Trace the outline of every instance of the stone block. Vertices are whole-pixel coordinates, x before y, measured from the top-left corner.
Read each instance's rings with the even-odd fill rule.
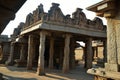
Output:
[[[105,71],[113,71],[118,72],[119,71],[119,67],[118,64],[113,64],[105,63]]]

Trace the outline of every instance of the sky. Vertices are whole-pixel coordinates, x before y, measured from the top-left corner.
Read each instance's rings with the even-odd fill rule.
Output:
[[[64,15],[69,14],[71,15],[74,11],[75,13],[76,8],[82,8],[84,13],[86,14],[87,18],[92,20],[96,15],[94,14],[96,13],[86,10],[86,6],[87,7],[98,2],[103,1],[101,0],[27,0],[23,6],[21,8],[16,14],[16,16],[14,20],[10,21],[8,25],[6,27],[2,33],[2,35],[11,35],[13,32],[14,28],[16,28],[19,24],[21,22],[25,22],[27,14],[32,13],[38,6],[39,5],[42,3],[44,8],[44,11],[47,12],[48,12],[49,8],[50,10],[51,4],[52,3],[58,3],[60,4],[59,8],[60,7]]]

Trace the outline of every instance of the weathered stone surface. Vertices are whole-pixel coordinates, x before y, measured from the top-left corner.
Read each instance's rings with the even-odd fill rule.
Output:
[[[106,38],[106,32],[104,31],[99,31],[95,30],[85,29],[79,28],[79,29],[76,27],[69,26],[65,25],[66,26],[59,25],[55,24],[57,25],[46,23],[41,23],[43,24],[38,24],[30,28],[28,28],[28,29],[21,32],[21,35],[23,35],[32,31],[40,29],[49,30],[59,31],[72,33],[76,34],[89,35],[87,36],[101,37]]]
[[[105,40],[104,39],[103,44],[104,49],[103,50],[104,62],[105,64],[107,61],[107,40]]]
[[[51,24],[53,24],[65,26],[77,27],[79,30],[79,28],[83,28],[88,29],[86,28],[93,30],[103,31],[107,30],[104,28],[106,28],[103,24],[101,19],[99,18],[95,18],[94,20],[90,20],[86,18],[86,16],[82,10],[81,8],[77,8],[75,12],[72,14],[72,19],[68,13],[68,15],[64,15],[59,7],[59,4],[55,3],[52,3],[52,6],[48,12],[49,13],[45,13],[43,7],[42,3],[34,12],[33,10],[33,14],[31,13],[27,15],[24,30],[26,27],[30,27],[31,24],[35,24],[35,22],[37,23],[39,21]]]
[[[10,51],[10,44],[9,39],[7,35],[0,35],[0,63],[5,63],[5,62],[8,58]]]
[[[115,28],[116,32],[116,40],[117,52],[117,57],[116,57],[118,61],[119,66],[120,64],[120,20],[115,20],[115,25],[114,23],[116,30]],[[120,13],[119,12],[119,14],[120,14]]]
[[[10,48],[10,43],[3,43],[3,47],[0,48],[2,48],[1,51],[1,58],[0,63],[5,63],[5,60],[6,62],[8,58],[10,53],[10,49],[9,46]]]
[[[11,46],[10,49],[10,55],[8,59],[5,64],[8,65],[13,65],[14,63],[14,54],[15,44],[12,42],[10,46]]]
[[[92,68],[92,62],[93,58],[92,45],[92,38],[88,38],[88,39],[86,43],[86,60],[87,58],[86,63],[86,68],[88,69]]]
[[[105,80],[103,79],[108,80],[120,80],[120,73],[118,72],[110,71],[106,71],[102,68],[95,68],[97,69],[94,68],[90,69],[86,72],[92,74],[93,76],[94,74],[96,78],[94,79],[99,80]]]
[[[27,64],[27,68],[28,70],[32,69],[33,65],[32,62],[33,64],[33,59],[34,49],[33,45],[34,47],[34,36],[33,35],[29,35],[28,44],[28,51]]]
[[[108,71],[113,71],[117,72],[119,69],[119,68],[118,64],[105,63],[105,70]]]
[[[24,48],[28,47],[24,44],[21,44],[21,48],[20,55],[20,61],[24,61],[25,60],[25,56],[26,52],[25,54],[26,50],[25,52],[26,49]]]
[[[49,54],[50,52],[49,59],[49,69],[53,69],[54,65],[53,61],[54,57],[54,38],[51,37],[50,40],[50,47]]]
[[[63,22],[64,16],[60,8],[59,9],[59,4],[53,3],[52,2],[52,6],[48,12],[48,14],[46,16],[46,20],[49,21],[62,22]]]
[[[70,39],[71,35],[70,34],[66,34],[65,37],[65,43],[64,50],[64,54],[63,67],[63,73],[67,73],[69,70],[69,58],[70,46]]]
[[[13,34],[11,36],[11,41],[15,41],[18,36],[21,32],[25,24],[22,22],[18,25],[18,27],[14,29]]]
[[[36,21],[41,20],[41,18],[44,13],[43,5],[41,3],[35,11],[33,11],[33,18],[34,22],[38,22]]]
[[[81,8],[77,8],[76,10],[72,15],[72,19],[74,19],[74,23],[72,24],[79,25],[83,22],[84,23],[88,22],[87,21],[86,15],[83,13]]]
[[[102,29],[106,26],[103,26],[103,23],[101,19],[97,17],[96,16],[93,20],[93,22],[95,26],[94,28],[101,30],[104,30]]]
[[[114,21],[112,19],[108,19],[108,25],[109,27],[107,31],[107,38],[108,36],[107,41],[108,39],[107,44],[108,48],[107,46],[108,60],[107,59],[108,63],[115,64],[117,63],[117,59],[116,56],[117,58],[117,53],[116,49],[117,49],[116,37],[116,33],[114,25]]]
[[[96,12],[102,13],[103,16],[106,17],[107,21],[107,63],[105,65],[105,72],[104,70],[105,74],[103,75],[99,75],[101,74],[94,73],[94,75],[103,76],[101,77],[111,78],[113,80],[120,80],[120,40],[119,42],[120,38],[120,34],[119,36],[120,32],[120,10],[117,8],[120,8],[120,2],[119,0],[115,1],[117,0],[108,0],[103,1],[99,3],[98,4],[100,5],[95,4],[97,5],[91,6],[90,10],[91,9],[95,8],[94,9],[102,6],[104,8],[101,10],[97,10]],[[107,5],[105,9],[104,7],[104,3],[106,5],[107,3],[108,7]],[[89,73],[93,74],[92,72]]]
[[[99,76],[95,76],[94,80],[110,80],[104,77]]]
[[[107,21],[108,21],[108,25],[109,27],[107,33],[108,31],[107,37],[108,37],[107,41],[108,40],[107,46],[108,46],[107,50],[108,56],[108,60],[107,60],[109,65],[112,64],[116,64],[116,65],[116,69],[115,67],[113,68],[112,69],[114,71],[119,71],[119,67],[117,65],[119,65],[120,63],[120,58],[119,60],[120,56],[119,58],[120,53],[119,55],[120,51],[120,47],[119,49],[120,45],[120,41],[119,43],[120,37],[119,35],[120,33],[119,25],[120,27],[119,23],[120,25],[119,20],[115,20],[115,19],[108,18]],[[109,67],[110,69],[111,70],[111,67]]]
[[[70,68],[73,69],[75,68],[75,53],[76,43],[75,39],[72,38],[70,42],[70,62],[69,60],[70,64]]]
[[[34,20],[33,15],[32,13],[29,13],[26,18],[25,27],[30,26],[28,25],[33,24]]]
[[[40,75],[45,75],[45,71],[44,62],[44,57],[45,45],[46,35],[46,31],[41,31],[40,34],[40,39],[39,52],[38,63],[37,74]]]

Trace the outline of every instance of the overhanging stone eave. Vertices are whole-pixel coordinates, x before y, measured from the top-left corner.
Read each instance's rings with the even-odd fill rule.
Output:
[[[38,30],[40,28],[38,27],[42,25],[42,23],[38,23],[40,24],[37,24],[33,26],[28,27],[28,28],[21,31],[20,35],[23,35],[27,33],[32,32],[35,30]]]
[[[88,30],[89,29],[79,28],[79,29],[75,27],[65,26],[58,25],[45,23],[41,23],[36,25],[35,25],[27,29],[22,31],[20,35],[26,34],[27,33],[32,32],[39,29],[44,30],[48,30],[62,32],[71,33],[76,34],[80,35],[78,34],[83,35],[95,37],[99,37],[106,38],[106,32],[104,31]]]
[[[97,7],[106,3],[113,2],[115,0],[106,0],[102,1],[93,5],[90,6],[85,9],[95,12],[97,12],[104,13],[107,9],[107,8],[99,10],[97,10]]]

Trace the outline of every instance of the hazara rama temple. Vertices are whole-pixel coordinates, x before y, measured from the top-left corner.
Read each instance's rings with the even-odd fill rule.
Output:
[[[64,73],[68,73],[70,70],[75,68],[76,64],[75,55],[75,49],[81,46],[75,42],[80,41],[81,41],[85,43],[85,47],[82,47],[84,56],[84,62],[85,62],[84,66],[87,70],[88,69],[92,68],[92,64],[94,55],[95,53],[98,54],[97,48],[93,46],[93,41],[99,41],[102,43],[103,51],[102,50],[103,56],[103,63],[106,62],[107,58],[106,49],[107,51],[106,34],[106,26],[105,26],[100,18],[96,17],[92,20],[87,19],[85,14],[84,13],[81,8],[77,8],[75,12],[72,13],[72,16],[68,15],[64,15],[59,7],[59,4],[55,3],[52,3],[52,5],[49,10],[48,12],[44,12],[43,5],[41,4],[31,13],[30,13],[26,16],[26,20],[24,24],[22,21],[18,26],[19,27],[15,28],[13,34],[12,34],[10,39],[6,36],[4,35],[0,37],[0,52],[1,58],[0,63],[3,63],[7,65],[15,65],[18,67],[26,67],[28,71],[35,67],[37,68],[37,74],[40,75],[45,75],[45,70],[46,68],[51,69],[55,69],[55,68],[59,69]]]

